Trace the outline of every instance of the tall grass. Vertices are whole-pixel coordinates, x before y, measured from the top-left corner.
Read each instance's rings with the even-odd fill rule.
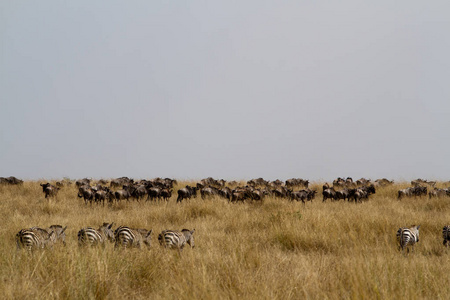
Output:
[[[402,184],[378,190],[368,201],[358,205],[346,202],[323,202],[319,194],[312,203],[305,204],[267,197],[263,203],[230,204],[225,200],[218,198],[203,200],[199,198],[176,204],[176,192],[169,202],[124,202],[110,206],[85,206],[83,199],[78,199],[76,187],[64,187],[56,199],[45,199],[38,182],[25,182],[23,186],[0,186],[0,252],[0,289],[5,299],[268,299],[339,299],[343,298],[394,299],[449,299],[450,251],[442,246],[441,228],[450,222],[450,198],[431,199],[427,197],[396,200],[396,191],[407,184]],[[76,236],[79,229],[88,226],[98,227],[104,222],[115,222],[115,226],[124,225],[140,228],[153,229],[151,249],[116,250],[111,243],[104,248],[78,248]],[[31,252],[16,250],[15,235],[20,229],[35,226],[47,227],[53,224],[67,226],[67,247],[56,246],[51,250]],[[177,251],[167,251],[158,245],[157,234],[164,229],[183,229],[195,229],[195,249],[186,247],[180,256]],[[409,255],[400,254],[396,245],[395,234],[400,226],[421,225],[420,241]]]

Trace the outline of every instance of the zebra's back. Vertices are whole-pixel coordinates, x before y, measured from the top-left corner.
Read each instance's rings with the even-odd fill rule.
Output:
[[[418,226],[414,226],[410,228],[399,228],[396,235],[397,237],[398,242],[402,251],[409,246],[413,247],[415,244],[419,242],[419,231],[420,225]]]
[[[194,247],[194,241],[193,234],[195,231],[195,229],[191,231],[187,229],[183,229],[180,233],[180,231],[170,230],[165,230],[160,233],[158,237],[160,244],[167,248],[173,248],[182,250],[187,242],[191,247]]]
[[[140,248],[142,244],[146,245],[147,247],[151,247],[151,234],[152,230],[140,229],[135,229],[124,226],[121,226],[115,230],[115,247],[121,246],[125,248],[131,247]]]
[[[20,230],[17,234],[16,237],[17,248],[20,249],[24,248],[28,250],[42,249],[47,247],[51,247],[55,243],[56,239],[56,233],[52,231],[49,233],[44,229],[36,227],[32,227],[32,228]]]
[[[447,225],[443,227],[443,233],[442,231],[443,238],[443,242],[444,246],[450,246],[450,225]]]
[[[78,242],[80,246],[85,245],[91,245],[93,246],[104,243],[104,235],[99,231],[98,230],[91,227],[81,229],[78,233]]]
[[[85,228],[81,229],[78,233],[78,242],[80,246],[86,245],[90,245],[95,246],[100,244],[105,246],[106,239],[114,243],[114,232],[112,231],[112,227],[114,223],[111,224],[107,223],[102,223],[104,224],[97,229],[90,227]]]

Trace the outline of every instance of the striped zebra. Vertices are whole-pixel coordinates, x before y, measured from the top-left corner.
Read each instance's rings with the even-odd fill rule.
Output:
[[[54,231],[49,232],[45,229],[40,228],[36,227],[25,229],[20,230],[16,235],[16,239],[17,249],[26,249],[30,251],[38,249],[51,248],[56,241],[56,232]]]
[[[108,224],[110,223],[102,223],[104,224],[97,229],[91,227],[83,228],[78,232],[78,242],[79,246],[84,246],[89,245],[94,246],[101,245],[105,246],[105,241],[108,240],[111,242],[115,242],[114,233],[112,227],[114,223]]]
[[[51,225],[49,228],[45,229],[49,234],[53,231],[56,233],[56,242],[61,242],[65,247],[66,245],[65,239],[66,237],[65,231],[67,228],[67,226],[63,228],[63,226],[59,225]]]
[[[442,231],[444,241],[443,242],[444,246],[445,246],[449,247],[450,245],[450,225],[447,225],[443,227],[443,233]]]
[[[181,232],[172,230],[164,230],[159,234],[158,239],[160,244],[167,248],[178,249],[182,251],[186,243],[190,245],[194,249],[194,239],[193,235],[196,229],[191,230],[187,229],[183,229]]]
[[[151,236],[152,230],[140,229],[133,229],[125,226],[121,226],[115,230],[115,248],[121,246],[124,248],[132,247],[136,248],[140,248],[143,243],[146,247],[151,247]]]
[[[408,246],[412,246],[410,247],[413,248],[415,244],[419,242],[419,231],[420,225],[417,226],[413,225],[413,227],[409,228],[399,228],[396,234],[397,238],[397,240],[402,251],[406,248],[408,253],[409,251]]]

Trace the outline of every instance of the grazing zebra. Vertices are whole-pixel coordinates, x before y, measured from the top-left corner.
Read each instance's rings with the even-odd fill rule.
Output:
[[[445,246],[449,247],[450,245],[450,225],[447,225],[443,227],[443,237],[444,241],[443,242],[444,246]]]
[[[49,233],[46,229],[35,227],[24,229],[20,230],[16,235],[16,239],[17,249],[21,249],[24,248],[30,251],[37,249],[43,249],[48,247],[51,248],[56,241],[56,234],[53,230]]]
[[[97,229],[90,227],[81,229],[78,233],[78,242],[79,246],[83,246],[87,245],[96,246],[100,244],[104,246],[106,240],[113,242],[115,241],[114,234],[113,230],[111,229],[114,223],[108,224],[110,223],[102,223],[104,224]]]
[[[160,244],[167,248],[172,248],[179,249],[181,252],[187,242],[194,249],[194,239],[193,235],[196,229],[191,230],[187,229],[183,229],[182,231],[165,230],[160,233],[158,237]]]
[[[140,248],[142,243],[148,247],[152,246],[151,245],[151,236],[152,230],[140,229],[133,229],[125,226],[121,226],[115,230],[115,248],[121,246],[125,248],[130,247]]]
[[[65,231],[67,228],[67,226],[63,228],[61,225],[51,225],[49,228],[45,229],[49,234],[53,231],[55,232],[56,236],[56,242],[61,242],[65,247],[66,245],[65,239],[66,237]]]
[[[409,252],[408,245],[412,247],[413,248],[415,243],[419,243],[419,231],[420,225],[417,226],[413,225],[413,227],[409,228],[399,228],[396,235],[397,236],[397,240],[402,251],[406,248],[408,253]]]

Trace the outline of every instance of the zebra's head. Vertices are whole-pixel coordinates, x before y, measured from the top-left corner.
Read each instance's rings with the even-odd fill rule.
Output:
[[[55,233],[56,242],[57,241],[59,241],[63,243],[63,245],[66,245],[65,239],[66,237],[65,231],[67,228],[67,226],[63,228],[61,225],[52,225],[49,227],[50,231],[54,231]]]
[[[415,226],[414,224],[413,226],[410,230],[416,235],[416,242],[419,242],[419,231],[420,225]]]
[[[112,229],[112,225],[113,227],[114,223],[108,224],[110,223],[102,223],[104,224],[100,227],[100,231],[102,231],[106,237],[110,242],[115,242],[115,235],[113,230]]]
[[[194,235],[195,229],[191,230],[187,229],[183,229],[182,232],[184,235],[186,239],[186,242],[193,248],[195,247],[193,233]]]
[[[152,230],[153,229],[149,230],[147,235],[146,235],[144,239],[144,243],[149,247],[151,246],[151,236]]]

